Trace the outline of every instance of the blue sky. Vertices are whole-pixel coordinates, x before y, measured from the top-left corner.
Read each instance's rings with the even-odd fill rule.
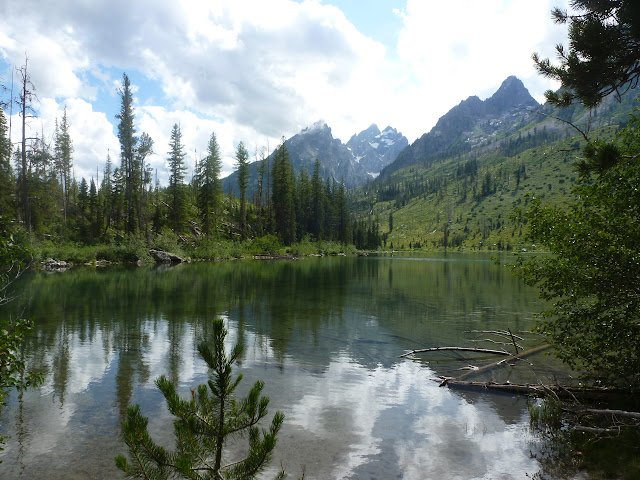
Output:
[[[135,87],[137,129],[152,136],[156,154],[150,159],[162,182],[167,178],[166,155],[171,127],[180,123],[190,168],[205,149],[211,132],[215,132],[223,154],[226,174],[232,170],[235,146],[242,140],[252,152],[274,148],[282,137],[289,137],[320,119],[326,121],[335,136],[345,141],[374,122],[381,128],[390,125],[405,134],[411,142],[432,128],[438,118],[469,95],[490,96],[508,75],[517,75],[538,101],[546,89],[558,87],[536,74],[530,57],[534,51],[553,57],[555,44],[567,42],[564,28],[551,23],[551,8],[566,5],[566,1],[476,0],[368,0],[206,0],[122,0],[83,2],[76,0],[8,0],[0,21],[0,78],[10,87],[11,68],[24,64],[25,53],[29,58],[29,70],[39,98],[39,118],[30,122],[30,131],[52,136],[54,123],[66,107],[71,126],[76,176],[88,177],[102,170],[108,151],[115,163],[119,163],[119,145],[115,135],[119,105],[117,90],[125,71]]]

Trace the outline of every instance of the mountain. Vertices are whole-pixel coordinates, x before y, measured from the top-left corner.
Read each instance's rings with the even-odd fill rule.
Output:
[[[374,123],[370,127],[356,135],[353,135],[346,145],[350,149],[356,160],[369,173],[375,177],[386,166],[393,162],[401,151],[408,146],[408,140],[394,128],[388,126],[381,132]]]
[[[331,178],[339,182],[344,180],[346,188],[354,188],[377,176],[382,168],[394,161],[398,153],[408,145],[407,139],[394,128],[388,127],[382,132],[374,125],[352,137],[347,145],[333,137],[331,129],[324,121],[318,121],[285,141],[291,163],[296,173],[305,168],[311,175],[316,159],[320,160],[321,169],[320,174],[323,179]],[[250,164],[248,195],[250,199],[258,184],[258,169],[262,161]],[[238,195],[237,174],[234,172],[223,180],[224,193],[231,191]],[[265,161],[273,162],[273,152]]]
[[[306,167],[311,174],[316,158],[321,161],[321,178],[332,178],[339,182],[343,179],[347,188],[352,188],[366,181],[367,173],[363,166],[356,162],[352,154],[346,146],[338,139],[333,138],[331,130],[326,123],[319,121],[301,131],[285,142],[293,168],[297,172]]]
[[[401,152],[393,163],[381,170],[381,177],[387,176],[399,169],[418,163],[429,163],[436,159],[467,152],[472,148],[487,145],[499,138],[510,134],[530,122],[534,115],[529,109],[540,106],[516,76],[510,76],[503,82],[498,90],[489,98],[483,101],[476,96],[472,96],[463,101],[441,117],[433,128]]]
[[[377,178],[352,191],[349,197],[351,210],[360,218],[367,218],[374,212],[388,248],[404,249],[443,248],[474,250],[535,250],[527,234],[526,217],[522,216],[534,198],[550,206],[573,201],[572,191],[580,177],[574,166],[588,137],[592,140],[610,141],[614,139],[618,130],[629,122],[629,115],[637,106],[637,91],[631,90],[618,97],[610,94],[597,108],[590,110],[581,105],[560,109],[547,104],[539,106],[517,78],[509,77],[495,94],[484,101],[476,97],[469,97],[440,118],[434,128],[400,153],[395,162],[385,168]]]

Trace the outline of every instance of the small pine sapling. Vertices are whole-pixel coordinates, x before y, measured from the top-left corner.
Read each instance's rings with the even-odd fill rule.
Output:
[[[268,397],[260,395],[265,384],[258,380],[244,399],[236,401],[234,393],[242,378],[241,374],[234,378],[232,374],[232,364],[242,355],[242,346],[237,344],[227,356],[223,343],[227,333],[222,320],[216,319],[214,325],[213,341],[211,345],[204,342],[198,345],[198,352],[210,368],[211,376],[207,383],[192,391],[191,399],[183,399],[176,392],[175,385],[163,375],[155,383],[164,396],[170,413],[175,416],[174,427],[176,450],[171,452],[153,441],[147,429],[148,419],[141,414],[139,405],[129,405],[123,428],[124,441],[129,448],[128,459],[121,455],[115,458],[116,465],[131,478],[157,479],[176,478],[203,479],[252,479],[265,468],[276,445],[276,436],[282,425],[284,416],[280,411],[276,413],[268,430],[258,428],[257,424],[267,415]],[[240,436],[248,437],[249,447],[245,458],[226,462],[224,456],[225,445],[230,438]],[[282,472],[277,478],[285,478]]]

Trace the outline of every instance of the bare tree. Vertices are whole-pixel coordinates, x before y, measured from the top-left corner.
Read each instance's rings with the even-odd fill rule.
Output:
[[[20,113],[22,117],[22,131],[21,154],[21,178],[20,193],[25,226],[27,230],[31,229],[29,201],[28,177],[27,160],[27,153],[26,144],[27,140],[26,131],[26,125],[27,117],[35,118],[35,111],[33,107],[33,102],[38,99],[35,93],[35,88],[28,73],[28,56],[25,55],[25,65],[16,70],[20,76],[21,86],[21,91],[17,102],[20,107]]]

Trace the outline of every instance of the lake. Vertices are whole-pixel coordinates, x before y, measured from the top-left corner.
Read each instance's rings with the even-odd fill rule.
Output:
[[[170,268],[142,267],[77,268],[61,273],[31,272],[16,284],[21,295],[1,311],[0,315],[25,315],[35,319],[36,327],[25,348],[31,363],[46,372],[41,388],[10,396],[8,407],[2,411],[2,431],[11,434],[1,455],[1,478],[96,479],[125,478],[114,464],[113,457],[127,452],[119,431],[128,403],[139,403],[155,439],[170,447],[173,436],[171,418],[153,381],[163,373],[178,383],[183,396],[209,376],[194,347],[211,333],[211,319],[222,316],[229,331],[228,343],[242,342],[246,351],[235,372],[245,375],[239,389],[244,394],[257,379],[265,382],[264,394],[270,397],[270,415],[279,409],[286,415],[274,458],[264,478],[272,478],[282,463],[293,479],[304,470],[308,479],[511,479],[536,474],[538,439],[529,431],[527,401],[511,395],[440,388],[435,380],[441,375],[460,375],[459,367],[487,364],[496,358],[439,352],[415,361],[396,357],[410,349],[441,346],[492,346],[471,341],[488,337],[469,331],[505,329],[520,333],[534,326],[533,315],[544,307],[537,294],[484,254],[450,254],[423,256],[316,257],[294,260],[193,263]],[[549,381],[563,371],[549,355],[539,354],[511,368],[507,364],[472,378],[478,380]]]

